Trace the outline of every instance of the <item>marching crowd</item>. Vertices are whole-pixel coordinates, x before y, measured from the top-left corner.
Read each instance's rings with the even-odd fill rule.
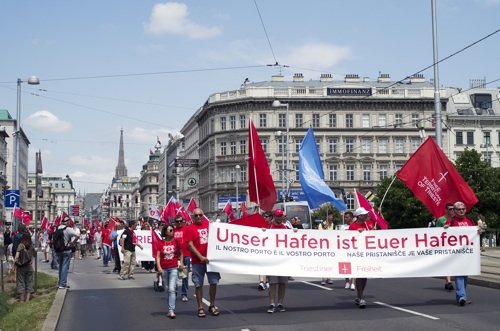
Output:
[[[42,252],[44,262],[50,262],[51,269],[58,269],[58,289],[69,288],[67,281],[71,258],[82,259],[90,255],[102,260],[104,266],[114,262],[113,272],[119,273],[119,280],[134,279],[134,270],[136,266],[136,248],[144,249],[137,239],[135,232],[139,224],[132,220],[126,224],[122,221],[107,222],[100,226],[79,229],[67,215],[61,218],[60,224],[44,231],[37,231],[20,223],[15,233],[7,225],[3,232],[5,250],[7,258],[9,272],[15,272],[17,291],[22,302],[29,301],[33,290],[33,265],[32,260],[35,250]],[[181,278],[180,301],[188,302],[189,279],[187,274],[192,273],[191,281],[194,286],[197,310],[196,315],[201,318],[207,315],[217,316],[221,313],[215,303],[217,292],[217,286],[221,277],[218,272],[209,272],[206,267],[209,262],[207,258],[209,223],[201,208],[195,208],[192,213],[192,222],[188,223],[180,216],[176,216],[170,224],[155,221],[152,225],[144,221],[141,225],[142,230],[156,229],[161,235],[157,242],[153,241],[154,261],[141,261],[142,268],[149,272],[156,272],[158,285],[166,290],[167,318],[176,318],[175,312],[177,296],[177,281]],[[285,312],[285,297],[288,281],[294,278],[283,276],[259,275],[258,290],[268,290],[269,305],[266,313]],[[480,217],[477,224],[466,216],[465,204],[460,202],[446,204],[446,214],[435,221],[435,226],[447,227],[468,226],[476,226],[480,234],[484,233],[486,226],[484,219]],[[361,207],[352,212],[344,212],[344,229],[354,231],[372,231],[377,229],[376,223],[370,219],[369,212]],[[303,228],[298,216],[287,219],[282,209],[262,213],[268,225],[267,229],[290,230],[297,231]],[[467,276],[454,276],[455,286],[452,284],[450,275],[445,277],[445,289],[449,291],[455,290],[456,301],[458,305],[463,306],[471,301],[467,299]],[[345,278],[345,289],[356,291],[355,304],[360,308],[365,308],[367,304],[363,294],[367,284],[367,278]],[[317,228],[323,231],[335,230],[332,213]],[[207,310],[203,305],[203,287],[206,279],[209,285],[209,305]],[[322,278],[321,285],[332,284],[332,278]]]

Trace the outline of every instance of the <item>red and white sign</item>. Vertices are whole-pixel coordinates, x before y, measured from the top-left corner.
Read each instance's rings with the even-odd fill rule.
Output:
[[[377,278],[425,277],[448,275],[480,275],[480,254],[479,237],[476,227],[428,228],[369,231],[360,232],[356,231],[274,230],[220,223],[211,223],[209,229],[208,270],[229,273],[249,274],[253,275],[260,274],[283,276],[343,278],[348,275],[352,277]]]

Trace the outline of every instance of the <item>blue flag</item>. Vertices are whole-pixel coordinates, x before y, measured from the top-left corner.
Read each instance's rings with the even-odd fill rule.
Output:
[[[316,208],[329,201],[337,210],[342,211],[346,210],[346,205],[342,199],[336,197],[334,193],[324,181],[324,174],[320,158],[312,128],[309,128],[304,138],[299,151],[299,176],[301,185],[306,198],[311,209]]]

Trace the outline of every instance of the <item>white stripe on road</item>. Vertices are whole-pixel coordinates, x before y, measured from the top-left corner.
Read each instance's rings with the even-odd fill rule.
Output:
[[[373,303],[383,306],[397,310],[405,312],[419,316],[434,320],[440,320],[438,319],[440,318],[429,315],[406,309],[391,305],[381,302],[376,301]]]
[[[313,286],[318,287],[322,289],[329,290],[329,291],[333,290],[332,288],[316,284],[311,282],[305,281],[300,281],[303,283]]]

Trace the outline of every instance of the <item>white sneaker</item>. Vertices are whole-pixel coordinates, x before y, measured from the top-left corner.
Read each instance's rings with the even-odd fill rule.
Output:
[[[350,289],[350,283],[348,282],[346,282],[345,289]]]
[[[353,285],[352,283],[350,287],[351,291],[353,291],[357,288],[355,288],[355,284],[353,282]]]
[[[188,301],[188,297],[186,296],[182,296],[181,302],[182,301],[183,302],[187,302]]]
[[[321,281],[321,285],[326,285],[326,282],[325,281]]]
[[[359,307],[360,309],[364,309],[366,306],[366,301],[363,299],[362,298],[359,302]]]

